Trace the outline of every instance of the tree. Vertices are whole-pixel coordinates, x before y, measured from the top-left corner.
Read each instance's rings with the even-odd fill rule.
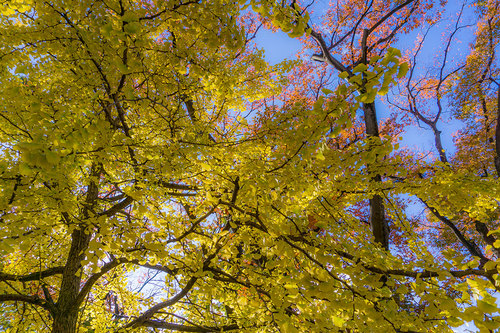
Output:
[[[233,160],[231,146],[238,143],[242,125],[232,115],[248,101],[273,92],[275,82],[269,75],[281,69],[268,67],[259,53],[244,45],[251,37],[240,26],[242,4],[233,2],[200,3],[196,1],[156,2],[35,1],[31,3],[9,2],[3,9],[0,47],[2,63],[2,262],[0,278],[2,285],[2,312],[9,322],[7,327],[25,330],[64,332],[80,330],[109,330],[121,326],[155,326],[151,316],[174,303],[177,308],[171,312],[180,314],[184,305],[177,304],[191,289],[221,250],[226,238],[218,239],[220,206],[227,186],[235,181],[234,171],[226,165]],[[128,274],[139,266],[158,269],[166,275],[168,300],[145,309],[151,302],[132,295],[125,284]]]
[[[265,1],[251,3],[255,14],[242,2],[156,1],[58,1],[8,2],[3,8],[0,24],[1,94],[1,236],[0,297],[4,330],[68,332],[151,331],[217,332],[386,331],[405,332],[444,331],[470,320],[486,331],[500,327],[493,290],[497,290],[498,175],[494,173],[496,152],[489,141],[484,145],[491,158],[469,161],[465,152],[481,142],[472,138],[490,138],[496,118],[492,87],[496,81],[495,52],[498,30],[498,2],[478,3],[477,41],[465,66],[446,68],[446,52],[437,79],[428,77],[416,82],[416,62],[393,47],[399,33],[433,25],[442,11],[430,2],[341,1],[327,12],[324,25],[334,36],[326,39],[300,4]],[[446,155],[436,139],[438,158],[420,159],[415,152],[398,148],[397,138],[415,117],[431,127],[436,138],[443,111],[431,117],[418,106],[426,100],[454,109],[455,117],[469,121],[481,115],[485,125],[460,134],[456,156]],[[314,50],[313,61],[288,61],[271,68],[251,41],[262,24],[282,29]],[[385,96],[401,112],[380,123],[377,114],[377,96]],[[415,216],[406,210],[413,200],[426,208],[427,216]],[[129,283],[146,274],[137,292]],[[457,96],[454,103],[444,104],[444,95]],[[487,53],[486,61],[472,61]]]

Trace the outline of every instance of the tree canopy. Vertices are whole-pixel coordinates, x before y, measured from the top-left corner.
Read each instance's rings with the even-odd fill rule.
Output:
[[[339,0],[326,4],[275,1],[123,0],[9,0],[0,2],[0,326],[6,332],[176,332],[448,332],[468,321],[485,333],[500,328],[496,298],[499,289],[500,239],[500,82],[497,53],[500,35],[500,2],[496,0],[465,2],[457,7],[430,0],[369,1]],[[302,42],[303,48],[298,58],[270,66],[254,39],[262,28],[279,30]],[[434,145],[428,152],[399,144],[416,125],[429,129]],[[448,23],[432,63],[424,61],[422,53],[439,21]],[[469,28],[474,40],[463,58],[455,51],[461,33]],[[446,127],[459,123],[464,125],[454,136],[452,148],[445,144]]]

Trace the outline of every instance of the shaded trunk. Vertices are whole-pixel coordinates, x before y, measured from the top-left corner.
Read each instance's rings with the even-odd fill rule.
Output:
[[[363,104],[364,118],[365,118],[366,134],[369,136],[374,136],[379,137],[378,121],[377,121],[375,105],[374,103],[366,103],[368,104]]]
[[[497,92],[497,120],[495,132],[495,149],[496,155],[494,160],[497,173],[497,174],[500,178],[500,87],[499,85]]]
[[[385,250],[389,250],[389,228],[385,216],[383,201],[383,199],[380,195],[376,194],[369,200],[370,208],[370,215],[369,220],[373,235],[376,243],[379,243]],[[367,136],[374,136],[379,137],[379,132],[375,106],[374,103],[363,104],[364,116]],[[376,182],[381,182],[381,175],[376,175],[373,180]]]
[[[384,249],[388,250],[389,241],[388,237],[389,233],[387,221],[385,219],[385,215],[383,201],[382,197],[379,195],[375,195],[369,200],[370,204],[370,224],[375,241],[381,244]]]
[[[79,305],[77,301],[78,294],[80,290],[81,278],[81,271],[80,273],[81,263],[85,256],[85,251],[88,246],[90,238],[90,234],[83,229],[75,229],[72,234],[72,243],[64,270],[58,299],[54,309],[52,333],[72,333],[76,332],[77,326]]]
[[[75,311],[71,310],[67,312],[58,312],[54,318],[53,322],[52,333],[76,333],[77,329],[78,313],[78,309]]]

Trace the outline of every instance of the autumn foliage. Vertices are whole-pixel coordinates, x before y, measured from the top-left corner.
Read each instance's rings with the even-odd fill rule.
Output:
[[[500,35],[500,2],[496,0],[449,3],[429,0],[369,1],[341,0],[327,4],[277,1],[117,0],[7,0],[0,5],[0,330],[10,332],[160,332],[449,332],[469,321],[483,333],[500,329],[496,296],[499,290],[500,230],[500,80],[497,55]],[[303,44],[297,58],[270,65],[256,40],[263,28],[283,32]],[[458,47],[468,37],[471,47]]]

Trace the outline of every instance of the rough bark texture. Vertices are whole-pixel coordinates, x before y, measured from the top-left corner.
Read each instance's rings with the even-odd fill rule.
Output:
[[[53,324],[52,333],[72,333],[76,332],[76,326],[78,318],[78,306],[77,299],[81,282],[81,278],[78,271],[81,267],[81,262],[84,258],[84,251],[88,246],[90,238],[89,234],[85,233],[85,230],[79,229],[75,229],[72,234],[72,242],[67,261],[64,270],[59,297],[57,302],[53,320]]]
[[[71,246],[63,272],[61,285],[53,316],[53,320],[52,333],[76,333],[77,327],[79,304],[78,300],[81,284],[81,263],[85,257],[85,252],[88,248],[91,237],[91,233],[84,222],[74,229],[71,235]],[[84,221],[89,219],[92,215],[90,213],[95,207],[99,191],[98,185],[95,180],[99,175],[101,170],[99,166],[94,163],[91,168],[89,184],[87,190],[85,204],[82,210],[82,216]]]

